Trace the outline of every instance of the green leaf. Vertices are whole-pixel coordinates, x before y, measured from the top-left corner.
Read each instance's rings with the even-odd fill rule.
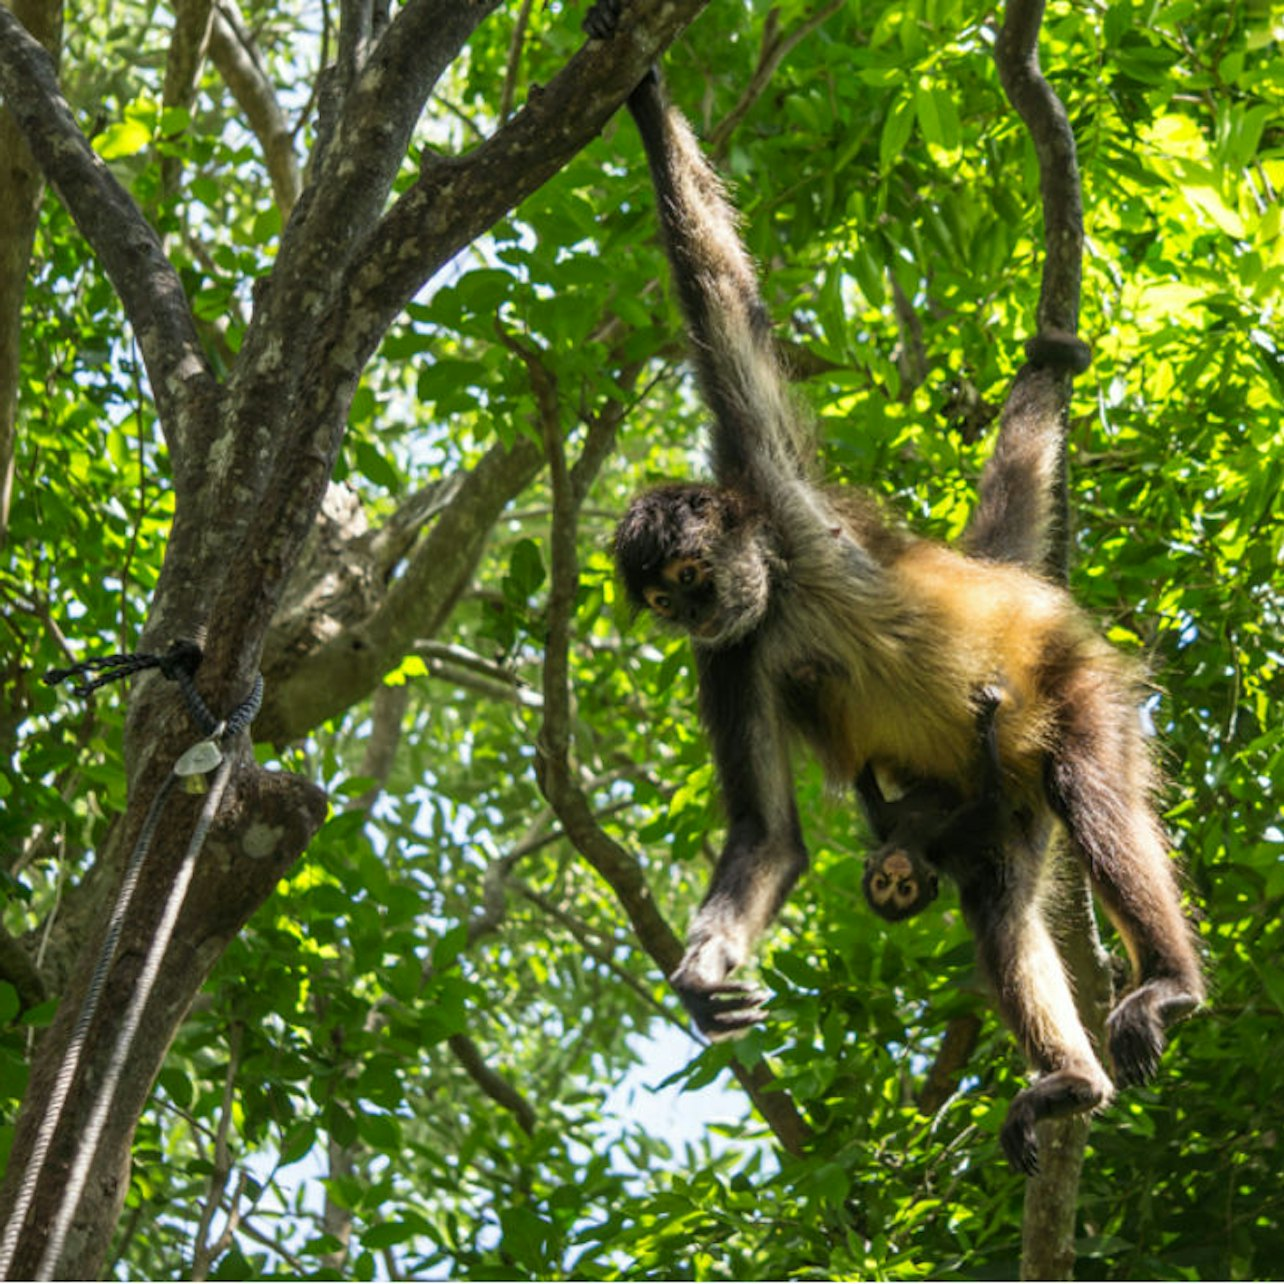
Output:
[[[915,98],[903,96],[896,99],[885,118],[879,146],[879,169],[885,173],[893,168],[901,158],[912,131],[915,117]]]
[[[110,124],[94,141],[94,148],[104,160],[116,160],[137,154],[150,145],[152,134],[151,128],[133,117]]]

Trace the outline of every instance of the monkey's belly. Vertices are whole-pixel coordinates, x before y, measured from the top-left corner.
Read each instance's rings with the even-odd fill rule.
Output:
[[[925,777],[952,783],[965,790],[975,773],[976,761],[974,715],[967,701],[943,702],[914,704],[912,695],[901,701],[894,692],[869,688],[858,690],[853,682],[830,672],[811,677],[804,670],[786,688],[786,703],[791,722],[817,755],[832,785],[848,786],[871,760],[899,774]]]

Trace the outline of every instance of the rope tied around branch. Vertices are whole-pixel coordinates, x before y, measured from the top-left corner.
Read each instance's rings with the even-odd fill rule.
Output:
[[[81,679],[71,684],[71,691],[84,698],[103,687],[147,670],[156,669],[167,679],[178,684],[192,719],[204,737],[229,738],[247,727],[257,712],[262,700],[262,678],[258,678],[249,697],[223,722],[215,717],[195,686],[194,676],[203,658],[202,648],[192,640],[177,640],[162,654],[143,652],[91,657],[65,668],[47,670],[42,679],[48,685],[55,686],[71,678]],[[96,672],[101,675],[89,679],[88,674]]]

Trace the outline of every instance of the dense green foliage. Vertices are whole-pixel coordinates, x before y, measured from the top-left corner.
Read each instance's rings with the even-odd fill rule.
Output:
[[[543,477],[496,528],[482,573],[440,637],[497,665],[483,682],[413,654],[389,680],[408,695],[395,762],[368,814],[370,706],[364,704],[274,755],[332,790],[332,819],[222,962],[169,1058],[141,1131],[115,1273],[169,1279],[190,1271],[198,1219],[212,1189],[223,1204],[199,1234],[217,1238],[232,1204],[239,1223],[213,1269],[215,1277],[368,1278],[376,1274],[630,1278],[997,1278],[1016,1274],[1023,1184],[1000,1163],[996,1134],[1022,1062],[973,982],[970,945],[949,895],[917,922],[889,929],[859,901],[861,833],[849,800],[827,796],[813,764],[797,771],[813,867],[765,947],[761,974],[774,995],[770,1022],[738,1045],[744,1058],[766,1057],[819,1135],[805,1161],[783,1161],[731,1080],[712,1111],[691,1095],[678,1142],[645,1090],[671,1071],[692,1088],[719,1077],[728,1052],[655,1035],[686,1023],[608,888],[556,832],[534,777],[542,654],[549,502]],[[1213,1001],[1179,1032],[1154,1086],[1125,1094],[1095,1125],[1081,1192],[1083,1272],[1106,1279],[1269,1277],[1284,1257],[1278,1101],[1284,1098],[1284,862],[1281,616],[1284,612],[1284,361],[1279,340],[1284,283],[1284,33],[1261,7],[1192,0],[1161,7],[1114,0],[1107,6],[1056,4],[1045,22],[1042,61],[1069,108],[1080,147],[1088,231],[1083,328],[1097,359],[1076,387],[1072,439],[1076,593],[1118,645],[1151,665],[1169,815],[1211,971]],[[1000,405],[1033,319],[1041,230],[1033,152],[997,88],[991,21],[956,0],[851,0],[791,50],[720,149],[782,339],[795,346],[834,475],[877,488],[927,533],[958,533],[988,444],[974,407]],[[496,334],[496,321],[543,349],[575,454],[582,408],[637,396],[584,512],[574,668],[576,752],[607,826],[636,857],[677,931],[698,898],[719,823],[706,747],[694,718],[690,648],[625,616],[606,555],[612,519],[639,482],[698,468],[700,413],[678,357],[677,328],[639,143],[624,118],[431,286],[387,339],[356,397],[340,472],[376,521],[401,497],[531,428],[536,404],[527,365]],[[131,649],[157,575],[174,501],[155,415],[113,293],[56,199],[45,201],[27,302],[15,499],[0,563],[0,797],[9,932],[33,932],[85,876],[122,799],[120,694],[99,696],[86,713],[36,680],[66,656]],[[158,108],[168,23],[144,1],[69,12],[63,84],[100,150],[164,233],[215,351],[236,351],[253,282],[271,261],[281,222],[255,145],[212,69],[189,119]],[[672,92],[708,138],[750,85],[766,23],[786,34],[813,16],[814,5],[714,5],[668,58]],[[510,57],[516,4],[484,25],[432,105],[423,144],[467,142],[492,126]],[[258,0],[247,11],[288,110],[302,112],[317,61],[318,11]],[[914,1102],[948,1021],[970,1012],[985,1021],[957,1094],[931,1119]],[[580,40],[576,6],[533,7],[517,91],[548,79]],[[0,1094],[9,1117],[23,1090],[30,1030],[49,1017],[0,983]],[[464,1071],[454,1037],[464,1034],[535,1112],[530,1135]],[[175,190],[160,181],[167,153],[184,165]],[[639,387],[616,383],[629,361],[646,361]]]

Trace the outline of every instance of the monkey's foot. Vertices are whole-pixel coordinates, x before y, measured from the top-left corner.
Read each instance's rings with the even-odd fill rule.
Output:
[[[1158,1071],[1159,1061],[1167,1041],[1165,1031],[1167,1025],[1187,1015],[1198,1006],[1199,999],[1180,983],[1165,978],[1148,982],[1124,998],[1109,1015],[1107,1024],[1110,1053],[1114,1064],[1116,1081],[1121,1087],[1142,1084],[1152,1079]]]
[[[712,986],[682,981],[676,972],[671,983],[700,1030],[713,1040],[725,1039],[741,1033],[759,1022],[765,1014],[766,993],[746,981],[725,980]]]
[[[1129,1007],[1126,999],[1108,1018],[1109,1046],[1117,1083],[1122,1087],[1143,1084],[1151,1080],[1157,1073],[1161,1055],[1166,1043],[1164,1032],[1151,1013],[1138,1006]]]
[[[1044,1075],[1014,1098],[1000,1132],[1000,1144],[1011,1166],[1027,1176],[1034,1176],[1039,1170],[1038,1142],[1035,1125],[1042,1119],[1063,1117],[1070,1114],[1088,1112],[1107,1103],[1113,1094],[1113,1086],[1103,1070],[1094,1063],[1057,1070]]]

